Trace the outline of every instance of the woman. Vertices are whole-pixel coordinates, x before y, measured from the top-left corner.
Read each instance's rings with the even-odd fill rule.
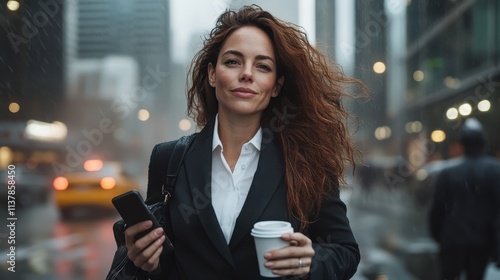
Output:
[[[353,163],[354,150],[345,124],[348,114],[342,107],[341,100],[349,84],[364,87],[358,81],[343,76],[340,70],[329,63],[326,57],[309,44],[304,33],[297,27],[279,20],[257,6],[247,6],[237,11],[228,11],[222,14],[200,50],[194,58],[190,69],[191,83],[188,93],[189,113],[202,128],[187,152],[183,167],[179,173],[174,194],[170,201],[167,213],[169,224],[153,231],[135,242],[132,236],[152,226],[150,221],[140,223],[128,228],[125,232],[129,258],[136,266],[149,273],[149,278],[168,279],[260,279],[254,242],[250,232],[255,222],[269,220],[285,220],[291,223],[296,232],[282,236],[291,246],[265,253],[266,265],[277,276],[294,276],[315,279],[349,279],[355,272],[360,259],[359,251],[348,222],[345,206],[339,197],[339,187],[343,180],[344,165]],[[149,167],[148,198],[150,202],[155,201],[164,181],[161,175],[169,159],[157,153],[154,148]],[[163,231],[172,241],[175,248],[173,253],[162,255]]]

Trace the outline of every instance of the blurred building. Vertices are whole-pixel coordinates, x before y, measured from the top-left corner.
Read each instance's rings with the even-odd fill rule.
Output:
[[[63,28],[62,24],[64,5],[64,1],[34,1],[10,0],[0,2],[0,169],[11,163],[24,163],[32,167],[49,163],[55,159],[66,136],[66,126],[61,122],[65,100],[63,82]]]
[[[35,119],[51,122],[60,118],[60,110],[63,99],[63,87],[61,83],[63,74],[62,69],[63,59],[62,28],[61,24],[62,18],[62,4],[50,4],[42,2],[26,1],[3,1],[0,5],[0,67],[0,101],[2,105],[0,112],[0,120],[24,120]],[[9,106],[13,102],[20,105],[14,114]]]
[[[406,104],[397,116],[404,116],[407,122],[395,128],[407,136],[409,144],[420,134],[431,140],[428,151],[431,158],[446,158],[455,157],[461,154],[461,149],[457,143],[459,129],[464,120],[469,117],[474,117],[480,120],[486,128],[489,145],[486,152],[493,156],[500,157],[500,136],[497,123],[500,117],[500,3],[495,0],[465,0],[463,1],[413,1],[407,8],[407,17],[408,43],[405,57],[407,86],[405,93]],[[406,123],[422,122],[422,131],[414,131]]]
[[[363,153],[363,160],[366,164],[357,166],[353,194],[359,189],[362,196],[351,196],[350,212],[362,209],[362,215],[351,220],[363,224],[363,230],[356,234],[364,256],[358,271],[369,279],[387,278],[396,279],[438,279],[437,245],[429,238],[427,231],[427,209],[433,190],[432,186],[437,174],[446,165],[439,161],[463,155],[462,148],[458,141],[461,124],[470,116],[479,119],[486,129],[489,155],[500,158],[500,134],[497,123],[500,117],[500,2],[496,0],[374,0],[368,1],[316,0],[317,39],[333,49],[328,52],[344,69],[346,73],[360,78],[371,89],[371,100],[355,100],[346,104],[360,119],[360,129],[355,134],[357,145]],[[366,231],[364,222],[373,219],[381,228]],[[374,236],[383,232],[382,228],[389,229],[381,239],[390,241],[373,242]],[[396,215],[381,223],[376,216],[387,218],[387,215]],[[389,252],[395,259],[385,258],[384,252]],[[392,222],[402,223],[399,227],[393,227]],[[389,202],[387,198],[395,194],[394,200]],[[366,232],[369,238],[363,238],[362,232]],[[400,216],[402,212],[412,215]]]
[[[164,120],[165,111],[164,107],[169,99],[171,76],[169,72],[171,64],[170,47],[169,0],[112,0],[108,1],[80,0],[72,1],[65,11],[65,34],[66,84],[68,99],[66,110],[66,119],[71,129],[69,133],[69,145],[75,146],[82,141],[89,140],[86,132],[93,131],[102,137],[96,137],[96,144],[92,146],[92,151],[85,153],[85,157],[95,157],[107,160],[118,160],[130,165],[130,170],[142,174],[147,162],[137,161],[137,157],[146,159],[156,139],[166,135],[166,129],[158,119]],[[110,121],[110,128],[107,132],[100,129],[101,123]]]
[[[400,182],[411,176],[427,162],[437,159],[444,159],[461,155],[461,148],[457,141],[460,124],[468,117],[476,117],[483,123],[488,133],[488,154],[500,157],[500,136],[496,123],[500,116],[500,3],[494,0],[430,1],[377,0],[373,1],[336,1],[316,0],[317,28],[318,41],[336,47],[329,53],[343,66],[346,73],[355,75],[366,83],[372,92],[369,102],[353,102],[352,111],[361,119],[361,128],[356,138],[362,150],[366,152],[364,159],[391,168]],[[392,185],[393,181],[386,175],[383,182]]]

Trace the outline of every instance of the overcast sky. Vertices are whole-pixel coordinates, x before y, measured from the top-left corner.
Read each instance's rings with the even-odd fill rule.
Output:
[[[172,37],[173,42],[172,47],[172,59],[177,62],[182,62],[186,60],[186,57],[189,53],[187,48],[192,47],[188,45],[194,34],[201,33],[211,28],[213,25],[218,15],[217,9],[215,8],[214,3],[220,3],[224,4],[224,1],[189,0],[190,1],[174,0],[170,2],[171,23]]]
[[[213,26],[218,16],[231,4],[231,6],[237,6],[238,2],[244,2],[240,0],[171,0],[170,5],[172,38],[173,42],[172,47],[172,57],[175,63],[183,63],[189,59],[195,46],[191,44],[194,35],[203,34],[207,33]],[[299,0],[299,20],[298,24],[304,27],[308,34],[309,39],[314,42],[314,10],[315,0]],[[265,1],[261,1],[263,9],[266,9],[265,5]],[[273,13],[279,13],[279,11],[269,11]],[[282,9],[286,9],[285,5]]]

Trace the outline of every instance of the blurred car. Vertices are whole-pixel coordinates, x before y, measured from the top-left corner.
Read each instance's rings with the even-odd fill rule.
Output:
[[[82,170],[77,170],[54,179],[53,184],[55,191],[55,203],[60,210],[63,217],[69,216],[69,212],[75,208],[99,208],[114,209],[111,200],[113,197],[133,189],[139,190],[139,185],[135,180],[124,172],[120,162],[104,162],[100,160],[87,160],[84,164]]]
[[[6,185],[0,189],[0,193],[2,198],[2,202],[7,203],[8,188],[7,187],[8,181],[12,179],[15,186],[15,194],[11,196],[15,199],[15,206],[24,207],[44,203],[46,203],[51,196],[52,192],[51,182],[53,178],[40,170],[22,165],[16,164],[14,169],[4,169],[0,171],[0,178],[4,179]]]

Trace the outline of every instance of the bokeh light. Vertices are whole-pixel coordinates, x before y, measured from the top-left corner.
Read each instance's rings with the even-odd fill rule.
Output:
[[[17,11],[19,9],[20,5],[20,3],[18,1],[14,0],[8,0],[6,4],[7,8],[11,11]]]
[[[13,102],[9,104],[9,110],[11,113],[15,113],[19,112],[20,108],[20,105],[18,103],[14,102]]]
[[[478,110],[482,112],[486,112],[490,110],[491,106],[491,103],[487,100],[483,100],[479,102],[477,106]]]
[[[432,141],[437,143],[442,142],[446,139],[446,133],[442,130],[434,130],[431,134],[431,139]]]
[[[470,104],[466,103],[463,104],[459,107],[458,112],[463,116],[467,116],[471,114],[472,110],[472,106]]]
[[[425,76],[423,71],[419,70],[418,70],[413,73],[413,79],[418,82],[420,82],[424,80]]]
[[[102,177],[100,184],[102,189],[107,190],[113,189],[115,187],[116,183],[115,179],[112,177],[104,177],[103,179]]]
[[[143,121],[147,121],[149,119],[150,115],[149,111],[145,109],[140,109],[137,116],[139,120]]]
[[[373,71],[376,73],[381,74],[385,72],[386,71],[386,67],[384,63],[379,61],[379,62],[374,63],[373,67]]]
[[[454,120],[458,117],[459,113],[458,115],[458,110],[456,108],[452,107],[453,108],[449,108],[446,113],[446,117],[450,120]]]
[[[392,132],[390,128],[391,127],[386,126],[383,126],[376,128],[374,136],[375,135],[376,140],[382,140],[386,139],[390,137]]]
[[[185,132],[186,131],[190,130],[192,125],[191,126],[191,122],[187,119],[181,119],[179,122],[179,128],[180,130]]]
[[[64,177],[58,177],[54,179],[53,184],[54,188],[57,190],[61,191],[67,189],[69,184],[67,179]]]

